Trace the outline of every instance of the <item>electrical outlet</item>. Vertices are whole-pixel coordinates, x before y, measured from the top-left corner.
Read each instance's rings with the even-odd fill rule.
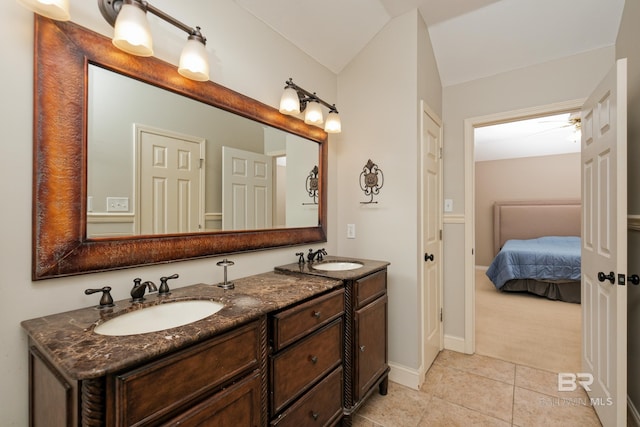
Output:
[[[347,224],[347,238],[351,239],[355,239],[356,235],[356,231],[355,224]]]
[[[129,208],[128,204],[129,200],[127,197],[107,197],[107,212],[128,212]]]

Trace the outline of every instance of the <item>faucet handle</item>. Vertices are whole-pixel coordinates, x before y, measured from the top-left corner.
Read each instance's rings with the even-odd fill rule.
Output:
[[[103,292],[99,303],[99,308],[113,307],[114,305],[113,300],[110,294],[112,288],[108,286],[104,286],[106,287],[95,289],[87,289],[84,291],[86,295],[89,295],[98,292]]]
[[[300,264],[304,264],[305,263],[304,256],[304,252],[297,252],[295,255],[299,257],[298,259],[298,263]]]
[[[160,280],[160,284],[158,292],[158,295],[161,296],[170,294],[170,290],[168,285],[167,282],[169,279],[175,279],[179,277],[178,273],[173,275],[165,277],[161,277]]]

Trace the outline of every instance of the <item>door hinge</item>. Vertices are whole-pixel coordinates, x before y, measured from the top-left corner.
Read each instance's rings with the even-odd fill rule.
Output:
[[[442,159],[443,157],[443,149],[441,146],[439,149],[439,158]]]
[[[443,239],[443,231],[441,228],[439,231],[439,240],[442,241]]]
[[[199,161],[199,168],[201,169],[203,168],[205,159],[204,158],[200,158]]]
[[[441,308],[440,311],[440,320],[442,323],[443,319],[443,308]]]

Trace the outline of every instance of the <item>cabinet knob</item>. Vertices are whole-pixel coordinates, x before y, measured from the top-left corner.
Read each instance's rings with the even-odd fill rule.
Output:
[[[366,347],[367,346],[361,345],[359,348],[361,352],[364,352]]]
[[[313,311],[313,312],[312,316],[316,318],[320,318],[321,314],[321,312],[317,311]]]
[[[310,414],[313,419],[316,420],[318,419],[319,415],[317,412],[312,411]]]
[[[318,357],[316,356],[310,356],[309,360],[314,364],[316,364],[318,361]]]

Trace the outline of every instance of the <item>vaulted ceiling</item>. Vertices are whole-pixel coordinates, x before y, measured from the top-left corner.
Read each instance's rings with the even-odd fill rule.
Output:
[[[615,44],[625,0],[324,0],[320,2],[305,0],[234,0],[241,6],[271,27],[337,75],[391,19],[417,8],[428,27],[443,87],[508,71]]]

